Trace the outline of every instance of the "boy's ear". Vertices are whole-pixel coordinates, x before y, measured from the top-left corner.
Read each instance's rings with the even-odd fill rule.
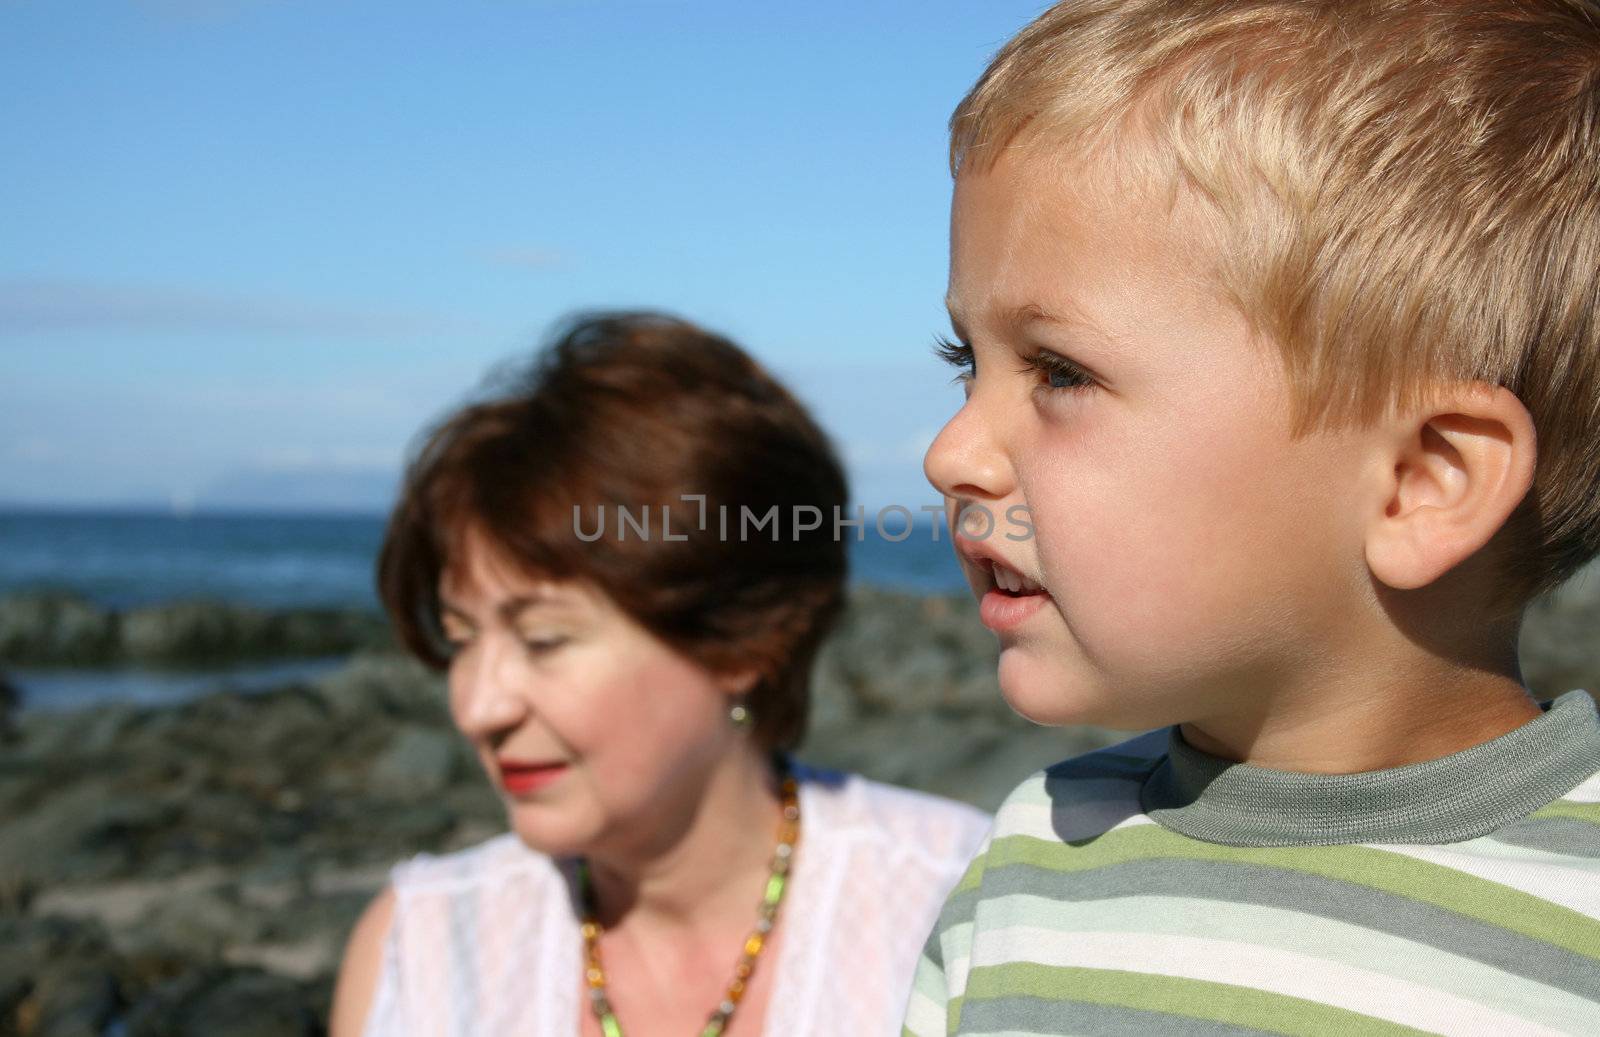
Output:
[[[1487,545],[1531,489],[1537,453],[1536,433],[1531,416],[1520,400],[1504,387],[1476,380],[1433,399],[1428,407],[1390,420],[1379,441],[1386,473],[1380,479],[1379,508],[1370,520],[1366,540],[1366,561],[1373,575],[1391,588],[1406,590],[1424,587]]]

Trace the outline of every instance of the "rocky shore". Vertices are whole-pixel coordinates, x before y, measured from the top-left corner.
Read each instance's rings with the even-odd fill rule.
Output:
[[[414,852],[467,846],[503,829],[503,811],[469,751],[450,726],[440,679],[395,653],[377,617],[340,613],[326,629],[304,616],[186,604],[119,616],[62,595],[0,601],[0,666],[118,660],[180,666],[246,658],[351,653],[347,664],[328,676],[253,695],[219,693],[167,708],[108,705],[71,714],[21,708],[0,681],[0,1037],[308,1036],[323,1033],[336,965],[346,933],[393,863]],[[919,597],[863,589],[819,662],[812,728],[801,758],[994,807],[1014,783],[1044,764],[1127,736],[1098,729],[1041,729],[1010,713],[994,684],[994,645],[965,596]],[[1573,687],[1600,688],[1600,573],[1593,573],[1532,611],[1522,653],[1527,681],[1545,699]]]
[[[331,656],[390,645],[390,634],[381,616],[357,609],[268,610],[219,601],[188,601],[123,610],[106,609],[70,592],[49,590],[0,597],[0,666],[70,667],[119,666],[186,668],[297,657]]]

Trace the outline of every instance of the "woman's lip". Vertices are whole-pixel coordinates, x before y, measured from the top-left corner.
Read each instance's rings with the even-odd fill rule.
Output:
[[[1020,625],[1037,613],[1049,599],[1048,593],[1041,591],[1028,594],[1011,594],[992,588],[981,596],[979,616],[982,624],[997,633],[1008,631]]]
[[[528,761],[509,758],[496,758],[496,763],[502,771],[521,770],[533,770],[564,766],[564,761]]]
[[[502,787],[511,794],[526,794],[545,787],[556,781],[566,773],[567,765],[563,763],[539,764],[511,763],[502,763],[500,767],[499,780]]]

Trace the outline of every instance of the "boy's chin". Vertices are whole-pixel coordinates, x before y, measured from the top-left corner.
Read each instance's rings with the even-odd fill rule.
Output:
[[[1065,669],[1056,653],[1015,645],[1001,650],[998,668],[998,679],[1003,698],[1014,711],[1033,723],[1050,727],[1084,725],[1130,730],[1143,730],[1145,725],[1127,713],[1105,688]]]

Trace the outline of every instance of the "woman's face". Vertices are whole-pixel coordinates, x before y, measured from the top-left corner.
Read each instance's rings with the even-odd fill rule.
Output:
[[[454,722],[470,742],[507,805],[511,826],[529,847],[554,856],[590,854],[597,849],[645,849],[693,805],[716,763],[727,755],[740,736],[726,718],[730,694],[741,689],[736,681],[717,677],[669,647],[618,608],[605,594],[583,582],[530,579],[497,555],[480,535],[470,534],[440,582],[443,629],[455,648],[449,671],[450,706]]]

